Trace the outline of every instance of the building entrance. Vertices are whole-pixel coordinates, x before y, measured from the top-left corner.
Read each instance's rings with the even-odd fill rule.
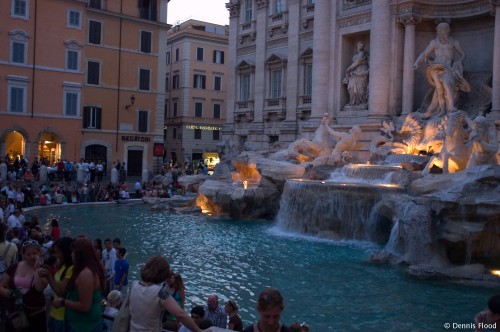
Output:
[[[141,176],[143,163],[143,151],[141,150],[128,150],[128,156],[127,161],[128,159],[127,168],[127,175],[130,176]]]

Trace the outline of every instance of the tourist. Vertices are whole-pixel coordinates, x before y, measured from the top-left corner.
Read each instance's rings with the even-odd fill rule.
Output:
[[[9,315],[20,309],[22,309],[26,315],[29,324],[28,331],[47,331],[47,323],[46,302],[44,294],[44,290],[48,284],[48,280],[39,274],[41,249],[39,243],[34,240],[27,240],[22,245],[22,256],[23,260],[18,263],[10,265],[4,274],[0,283],[0,295],[7,299],[4,303]],[[19,308],[20,303],[22,303],[22,308]],[[13,330],[12,327],[7,330]]]
[[[117,259],[115,263],[115,269],[114,267],[115,272],[114,279],[114,288],[120,291],[123,297],[126,297],[127,293],[128,278],[129,268],[129,263],[125,257],[126,253],[126,248],[120,246],[116,251]]]
[[[0,281],[2,276],[9,266],[13,264],[17,255],[18,250],[17,245],[11,242],[7,241],[5,236],[6,230],[6,226],[2,223],[0,226]]]
[[[103,267],[98,260],[91,240],[83,236],[78,236],[72,244],[73,256],[73,274],[68,282],[66,298],[58,298],[53,301],[54,308],[66,307],[66,318],[73,332],[101,331],[102,327],[102,318],[101,297],[105,282]]]
[[[102,259],[105,271],[106,280],[106,284],[104,288],[106,294],[113,290],[114,282],[114,268],[116,260],[116,249],[112,247],[111,239],[108,238],[104,240],[104,244],[105,248],[102,252]]]
[[[238,331],[243,331],[243,324],[241,318],[238,313],[239,308],[238,307],[237,303],[233,300],[229,299],[231,300],[226,301],[224,309],[229,318],[228,328],[229,330]]]
[[[51,221],[51,235],[55,241],[59,240],[60,238],[60,229],[58,224],[58,220],[54,218]]]
[[[217,294],[210,294],[207,299],[207,307],[205,319],[206,318],[210,320],[214,326],[222,328],[227,328],[227,316],[223,308],[219,304],[219,300]]]
[[[204,318],[205,312],[204,307],[201,305],[196,305],[198,306],[194,306],[191,310],[191,317],[195,323],[199,326],[200,326],[200,324]],[[183,325],[182,324],[178,331],[179,332],[193,332],[185,326]]]
[[[20,210],[16,208],[14,211],[14,213],[10,215],[7,219],[7,226],[9,231],[10,231],[14,229],[21,229],[22,227],[22,225],[19,219],[20,215]]]
[[[496,329],[496,331],[500,331],[500,294],[498,294],[490,297],[488,301],[488,309],[480,312],[475,316],[475,331],[481,331],[491,329]]]
[[[103,176],[104,166],[101,161],[99,161],[96,166],[97,172],[97,179],[98,183],[101,183],[103,179]]]
[[[140,180],[137,180],[134,186],[135,192],[135,197],[137,198],[141,198],[142,196],[142,186]]]
[[[121,239],[117,237],[115,237],[112,242],[113,246],[114,249],[117,250],[121,247]]]
[[[96,252],[96,254],[100,262],[102,262],[102,253],[103,251],[102,240],[98,238],[93,241],[94,248]]]
[[[259,320],[253,324],[244,329],[244,332],[290,332],[286,325],[281,324],[280,319],[281,314],[284,308],[283,298],[280,292],[276,289],[270,288],[266,288],[259,295],[256,308],[259,316]]]
[[[170,295],[177,303],[184,310],[185,300],[185,294],[184,283],[181,276],[177,273],[173,272],[167,282]],[[177,331],[179,328],[180,324],[178,320],[175,316],[168,312],[166,312],[165,317],[163,324],[163,328],[168,330]]]
[[[141,269],[141,281],[133,284],[130,290],[129,300],[130,302],[129,309],[131,314],[130,331],[160,332],[162,328],[161,319],[162,310],[168,311],[181,321],[181,323],[194,332],[198,332],[202,331],[189,315],[184,311],[170,295],[165,281],[171,274],[169,263],[163,256],[154,256],[149,258],[145,265]]]
[[[118,312],[121,305],[123,296],[119,290],[113,290],[108,294],[105,308],[103,313],[104,317],[104,322],[108,331],[112,331],[113,324],[113,320],[116,316]]]
[[[73,241],[73,239],[69,237],[63,237],[55,242],[53,246],[55,255],[57,259],[56,265],[57,267],[57,271],[53,277],[49,269],[42,270],[41,275],[48,279],[48,281],[57,298],[64,298],[67,285],[73,274],[73,269],[72,252],[71,248]],[[63,307],[56,308],[52,307],[49,317],[48,326],[49,331],[54,332],[67,332],[69,327],[65,319],[65,308]]]

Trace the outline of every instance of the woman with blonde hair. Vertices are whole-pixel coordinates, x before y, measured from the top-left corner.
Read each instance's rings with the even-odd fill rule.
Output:
[[[171,273],[170,266],[167,260],[162,256],[154,256],[149,258],[145,265],[141,269],[141,281],[132,284],[129,295],[129,308],[131,316],[130,327],[130,332],[137,332],[141,331],[148,332],[160,332],[162,329],[162,313],[165,310],[172,314],[193,332],[200,332],[202,331],[188,314],[179,306],[174,298],[170,295],[168,287],[165,281],[170,277]],[[206,332],[211,331],[208,328]]]

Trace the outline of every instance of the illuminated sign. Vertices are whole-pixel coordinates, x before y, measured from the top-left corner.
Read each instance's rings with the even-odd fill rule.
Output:
[[[201,125],[186,125],[186,129],[190,129],[195,130],[195,129],[208,130],[212,131],[213,130],[221,130],[224,128],[222,127],[217,126]]]

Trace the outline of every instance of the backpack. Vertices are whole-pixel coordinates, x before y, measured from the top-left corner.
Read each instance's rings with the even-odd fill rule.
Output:
[[[10,247],[11,247],[12,243],[9,242],[9,243],[4,250],[3,254],[0,257],[0,276],[4,275],[3,274],[7,269],[7,263],[5,259],[6,256],[9,251]]]

